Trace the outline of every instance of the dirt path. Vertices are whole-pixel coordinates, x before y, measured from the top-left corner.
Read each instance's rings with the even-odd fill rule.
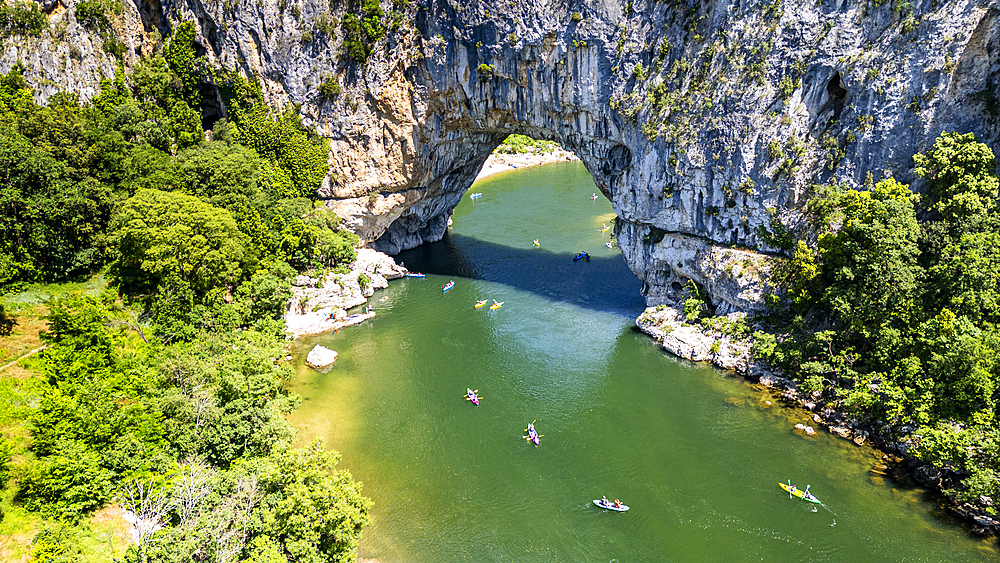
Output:
[[[0,367],[0,372],[12,366],[16,365],[19,360],[28,357],[46,349],[48,347],[47,345],[36,348],[6,364]]]

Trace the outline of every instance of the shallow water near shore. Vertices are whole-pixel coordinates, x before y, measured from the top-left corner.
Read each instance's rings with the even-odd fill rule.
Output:
[[[766,394],[727,372],[673,358],[633,326],[643,307],[639,284],[616,249],[605,248],[613,215],[607,199],[589,200],[596,189],[581,162],[572,162],[504,173],[476,183],[481,199],[462,199],[447,239],[401,254],[397,259],[428,277],[394,281],[370,301],[378,316],[360,326],[295,342],[298,378],[291,389],[304,397],[302,408],[290,416],[304,443],[318,436],[343,455],[340,467],[349,469],[375,503],[359,554],[383,562],[519,561],[994,561],[998,555],[994,541],[971,538],[963,528],[934,516],[931,497],[870,472],[878,461],[872,451],[823,432],[809,439],[792,433],[794,422],[809,422],[807,412],[765,405]],[[334,368],[324,375],[303,365],[305,354],[317,343],[340,352]],[[822,506],[791,499],[776,484],[789,479],[801,488],[809,484]],[[591,501],[603,495],[620,499],[632,509],[621,514],[599,509]],[[521,438],[532,420],[542,437],[537,447]],[[483,397],[478,408],[462,398],[467,386]],[[504,302],[500,309],[474,308],[480,298]],[[577,251],[588,251],[591,262],[571,260]],[[440,288],[452,279],[456,286],[446,294]]]

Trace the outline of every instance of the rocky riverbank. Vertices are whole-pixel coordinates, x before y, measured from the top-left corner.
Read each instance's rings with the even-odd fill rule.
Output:
[[[285,319],[287,332],[294,338],[333,331],[362,322],[377,315],[374,311],[356,315],[348,315],[347,310],[365,304],[377,289],[387,288],[388,280],[402,278],[408,272],[390,257],[374,250],[362,248],[357,251],[357,257],[347,274],[330,273],[315,277],[300,275],[293,282],[293,296],[286,305]]]
[[[869,424],[849,417],[825,404],[820,393],[807,393],[800,389],[796,382],[786,377],[778,370],[762,362],[754,360],[751,353],[751,339],[725,329],[746,321],[744,313],[733,313],[721,318],[725,321],[715,324],[719,329],[707,328],[699,324],[687,323],[681,305],[659,305],[646,309],[635,322],[640,329],[654,338],[664,350],[684,359],[707,362],[724,369],[735,371],[747,379],[777,393],[782,400],[810,411],[813,424],[859,445],[868,443],[884,452],[886,461],[896,462],[916,481],[925,487],[941,492],[947,486],[953,486],[954,476],[949,474],[948,468],[931,466],[908,454],[908,446]],[[1000,536],[1000,521],[989,515],[979,506],[959,502],[946,496],[950,512],[968,523],[975,534]],[[980,505],[991,506],[993,499],[981,496]],[[803,427],[798,430],[809,434],[810,427]]]

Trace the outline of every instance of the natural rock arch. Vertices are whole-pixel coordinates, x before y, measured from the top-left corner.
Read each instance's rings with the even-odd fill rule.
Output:
[[[870,171],[878,181],[887,171],[903,182],[913,182],[911,155],[927,148],[942,131],[974,132],[995,149],[999,140],[997,76],[1000,72],[1000,11],[977,0],[914,2],[911,26],[902,25],[891,3],[747,0],[738,2],[628,0],[511,2],[499,0],[421,0],[411,3],[384,3],[384,9],[403,9],[401,24],[374,43],[364,64],[342,55],[343,30],[330,26],[358,5],[317,0],[242,4],[190,1],[125,0],[120,29],[143,30],[119,37],[127,46],[121,62],[131,67],[180,21],[194,21],[208,62],[259,78],[267,100],[277,106],[297,104],[306,123],[331,140],[330,175],[318,195],[371,245],[393,251],[440,237],[450,213],[488,153],[511,132],[554,140],[579,155],[619,217],[616,236],[631,268],[641,278],[650,305],[669,300],[675,283],[690,277],[706,288],[723,310],[761,307],[770,248],[762,234],[776,218],[792,223],[811,183],[833,180],[860,188]],[[65,34],[7,38],[0,71],[20,61],[40,100],[62,88],[92,98],[101,76],[112,76],[119,62],[99,48],[103,38],[73,20],[70,11],[50,14],[53,21],[68,18]],[[333,75],[344,89],[336,100],[322,100],[317,85]],[[206,107],[206,125],[226,114],[223,106]],[[82,57],[65,57],[68,45],[76,46]]]
[[[669,3],[603,3],[571,21],[569,5],[539,5],[529,14],[491,4],[462,6],[435,0],[417,15],[421,58],[380,67],[382,74],[368,76],[366,121],[341,135],[333,126],[332,178],[321,194],[372,247],[392,253],[442,238],[451,213],[493,149],[510,133],[555,141],[579,156],[618,215],[616,237],[629,265],[641,280],[650,305],[677,298],[676,284],[691,278],[707,290],[721,312],[762,308],[773,249],[764,235],[777,217],[790,224],[810,182],[836,180],[861,186],[868,171],[891,169],[904,181],[910,180],[910,155],[931,143],[939,128],[976,129],[985,139],[998,137],[975,108],[939,104],[933,113],[905,113],[864,81],[873,72],[843,65],[843,48],[859,50],[863,40],[879,53],[864,65],[876,68],[886,56],[902,66],[925,47],[916,42],[895,41],[864,27],[863,19],[840,17],[839,11],[858,11],[861,7],[786,3],[776,21],[811,22],[801,11],[815,12],[816,24],[767,32],[764,3],[712,4],[698,8],[695,29],[703,40],[694,40],[690,21]],[[694,71],[662,88],[645,75],[669,76],[664,67],[693,59],[721,92],[697,86]],[[998,24],[984,9],[973,16],[941,27],[991,30],[983,41],[992,41]],[[926,76],[903,72],[885,82],[927,92]],[[779,58],[764,57],[760,78],[748,78],[746,68],[767,50],[787,53]],[[655,105],[672,93],[694,101],[666,111]],[[780,171],[784,160],[769,153],[775,143],[794,159],[791,173]],[[734,66],[708,53],[720,50],[747,64]],[[871,16],[888,26],[888,13]],[[930,100],[943,89],[923,94]],[[796,143],[806,147],[798,157]]]

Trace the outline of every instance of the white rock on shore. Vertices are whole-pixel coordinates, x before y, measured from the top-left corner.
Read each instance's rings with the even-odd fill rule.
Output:
[[[346,310],[365,304],[377,289],[386,289],[389,280],[403,277],[408,271],[387,255],[370,249],[363,248],[357,250],[357,258],[351,265],[351,272],[344,274],[330,274],[317,278],[301,275],[294,280],[292,290],[293,296],[287,304],[285,314],[286,330],[295,338],[305,335],[320,334],[361,322],[375,316],[374,312],[349,317]]]
[[[654,337],[664,349],[680,357],[695,361],[708,361],[720,367],[737,371],[743,374],[749,374],[757,367],[750,357],[748,341],[735,340],[723,335],[708,334],[698,325],[685,323],[683,313],[680,309],[666,305],[648,308],[636,321],[637,326],[644,332]],[[735,320],[744,315],[741,313],[729,314],[730,320]]]
[[[337,360],[338,353],[321,345],[316,345],[309,353],[306,360],[307,365],[317,369],[321,369],[331,365]]]

